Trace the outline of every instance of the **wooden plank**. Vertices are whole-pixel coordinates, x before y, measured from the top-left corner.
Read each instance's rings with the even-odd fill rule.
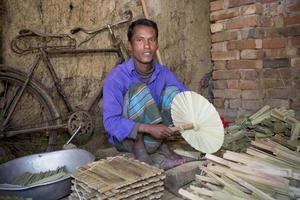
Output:
[[[188,191],[188,190],[181,188],[180,188],[178,192],[179,194],[188,199],[193,200],[205,200],[205,199],[200,197],[197,195],[193,193]]]
[[[193,192],[194,190],[194,193],[206,196],[212,197],[213,195],[213,191],[211,191],[205,188],[201,188],[194,185],[190,185],[190,188]]]
[[[200,182],[205,182],[220,186],[221,184],[219,182],[212,178],[206,176],[196,175],[195,177],[195,181],[199,182],[202,183]]]
[[[226,176],[235,181],[241,185],[247,188],[252,191],[256,194],[261,198],[265,200],[276,200],[270,196],[262,191],[255,187],[249,183],[238,177],[237,177],[230,173],[225,173]]]

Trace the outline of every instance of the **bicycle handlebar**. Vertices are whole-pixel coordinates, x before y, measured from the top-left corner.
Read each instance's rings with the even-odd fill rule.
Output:
[[[108,29],[109,27],[112,28],[128,22],[132,20],[132,12],[129,10],[128,10],[124,12],[125,17],[126,18],[115,23],[100,27],[100,28],[93,30],[88,30],[84,28],[80,27],[76,27],[70,30],[71,34],[75,34],[81,31],[82,32],[83,32],[90,35],[97,34],[102,31]]]

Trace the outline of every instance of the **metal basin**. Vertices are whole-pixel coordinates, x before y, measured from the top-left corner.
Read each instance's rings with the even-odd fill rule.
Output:
[[[35,200],[52,200],[59,199],[63,197],[68,195],[71,191],[71,178],[69,175],[53,181],[41,184],[29,186],[12,187],[9,184],[13,182],[15,178],[19,176],[25,172],[38,173],[44,171],[51,170],[55,170],[61,166],[65,166],[68,173],[72,173],[80,166],[91,162],[95,160],[95,157],[90,153],[84,150],[80,149],[69,149],[67,150],[63,150],[45,153],[31,155],[15,159],[1,165],[0,166],[0,196],[10,196],[29,197]]]

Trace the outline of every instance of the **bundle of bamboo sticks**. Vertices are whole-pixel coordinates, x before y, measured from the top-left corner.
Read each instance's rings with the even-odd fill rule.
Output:
[[[275,136],[277,137],[275,139],[281,138],[277,142],[283,143],[290,148],[300,150],[300,143],[298,139],[300,132],[300,121],[295,118],[295,112],[292,110],[288,110],[284,108],[271,108],[270,106],[266,105],[254,114],[250,116],[246,116],[238,118],[226,129],[225,137],[223,147],[224,149],[231,150],[237,152],[245,152],[246,148],[250,145],[251,140],[255,138],[269,138]]]
[[[200,167],[202,171],[202,174],[196,175],[194,182],[186,188],[180,188],[179,193],[187,199],[199,200],[206,199],[234,200],[247,199],[261,199],[265,200],[280,199],[295,199],[300,198],[300,153],[291,150],[269,139],[258,139],[251,142],[252,146],[247,149],[246,153],[238,153],[230,151],[226,151],[223,155],[223,158],[208,154],[206,156],[208,165]]]
[[[80,167],[72,176],[74,178],[73,183],[71,197],[73,199],[85,199],[89,200],[98,199],[106,199],[113,200],[126,199],[130,200],[139,199],[160,199],[163,194],[165,177],[163,170],[124,156],[116,156],[91,163],[85,166]]]

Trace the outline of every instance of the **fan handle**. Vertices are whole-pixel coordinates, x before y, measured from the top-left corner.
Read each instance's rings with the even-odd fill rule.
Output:
[[[171,132],[176,132],[186,130],[194,129],[194,127],[193,123],[187,123],[189,124],[184,124],[179,126],[173,127],[168,127],[173,131]]]

